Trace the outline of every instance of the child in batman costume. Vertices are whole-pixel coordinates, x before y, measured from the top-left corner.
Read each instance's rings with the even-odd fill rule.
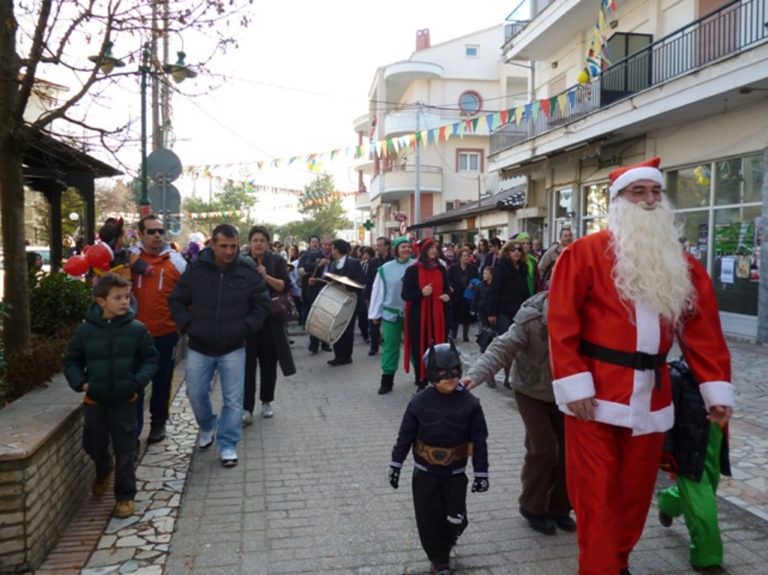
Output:
[[[430,561],[433,575],[447,575],[451,573],[449,557],[451,549],[467,525],[466,494],[468,481],[465,471],[468,458],[471,454],[475,478],[472,487],[472,492],[486,492],[489,486],[487,441],[488,430],[479,400],[459,384],[462,373],[461,360],[453,341],[429,347],[424,356],[427,377],[431,385],[413,397],[404,414],[390,464],[389,481],[393,488],[398,488],[401,469],[409,450],[413,450],[414,464],[412,487],[417,526],[422,545]]]

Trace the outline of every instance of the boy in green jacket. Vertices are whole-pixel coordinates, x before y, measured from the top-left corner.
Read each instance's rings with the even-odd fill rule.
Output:
[[[96,465],[96,477],[92,490],[94,495],[103,496],[108,486],[108,478],[112,469],[111,442],[115,460],[115,477],[114,486],[116,503],[114,515],[120,519],[133,515],[136,484],[134,461],[137,427],[135,404],[139,389],[145,387],[158,369],[159,354],[145,325],[134,319],[134,314],[130,307],[131,285],[128,280],[114,273],[107,273],[99,279],[93,291],[95,302],[87,311],[85,321],[77,328],[70,341],[64,360],[64,373],[70,386],[77,392],[85,392],[83,446]]]

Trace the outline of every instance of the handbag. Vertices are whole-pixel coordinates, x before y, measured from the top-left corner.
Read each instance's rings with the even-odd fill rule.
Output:
[[[489,327],[484,327],[476,334],[476,342],[480,348],[482,354],[483,354],[491,343],[496,337],[498,335],[494,329]]]
[[[292,314],[292,302],[287,294],[281,294],[271,298],[270,309],[270,315],[271,317],[280,321],[285,322],[289,320]]]

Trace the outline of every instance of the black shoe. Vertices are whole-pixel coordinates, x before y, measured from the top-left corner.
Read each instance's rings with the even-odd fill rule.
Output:
[[[154,421],[151,426],[147,441],[149,445],[150,444],[157,443],[163,441],[166,437],[166,429],[165,422],[154,423]]]
[[[564,516],[559,516],[551,517],[557,527],[564,531],[569,532],[575,532],[577,527],[576,522],[568,515]]]
[[[431,575],[452,575],[452,571],[449,564],[445,564],[439,565],[431,564],[431,572],[430,570]]]
[[[370,338],[367,336],[363,336],[363,339],[364,343],[369,344],[370,344]]]
[[[333,351],[332,347],[328,344],[327,343],[323,343],[321,347],[322,351],[329,352]]]
[[[547,515],[535,515],[528,512],[521,507],[520,510],[521,515],[528,521],[530,527],[537,532],[548,535],[556,535],[556,525]]]
[[[318,349],[317,347],[309,346],[309,350],[310,354],[314,355],[318,353]]]
[[[658,516],[659,521],[661,525],[667,528],[671,527],[673,523],[673,517],[667,514],[660,510]]]
[[[378,349],[376,349],[370,348],[368,352],[368,356],[373,356],[377,354],[378,353]]]
[[[632,575],[629,569],[627,568],[625,568],[621,570],[620,575]]]
[[[332,366],[347,365],[352,363],[352,359],[350,358],[335,358],[333,359],[328,361],[327,363]]]
[[[394,374],[382,374],[380,387],[377,393],[383,395],[392,391],[393,387],[394,379]]]

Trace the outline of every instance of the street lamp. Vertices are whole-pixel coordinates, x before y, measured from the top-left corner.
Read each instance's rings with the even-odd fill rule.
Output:
[[[147,89],[147,78],[151,71],[150,61],[151,53],[151,46],[149,42],[145,42],[143,46],[141,61],[138,71],[140,76],[141,114],[141,171],[140,180],[141,184],[140,213],[142,217],[149,214],[151,203],[148,196],[147,159],[146,93]],[[186,54],[182,51],[177,52],[178,59],[175,64],[164,64],[161,69],[165,73],[171,75],[175,83],[180,83],[189,78],[195,78],[198,74],[187,66],[184,61]],[[103,54],[88,57],[90,61],[96,64],[105,75],[110,73],[116,67],[122,67],[126,64],[121,60],[113,56],[111,50],[114,43],[110,41],[105,43]]]

